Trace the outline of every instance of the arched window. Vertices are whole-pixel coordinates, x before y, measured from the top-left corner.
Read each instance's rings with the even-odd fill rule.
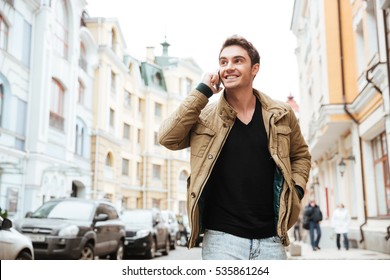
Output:
[[[104,177],[109,179],[113,179],[114,177],[113,159],[112,153],[110,152],[109,152],[106,157],[105,162],[104,173]]]
[[[2,49],[7,50],[8,38],[8,34],[9,28],[2,15],[0,13],[0,49]]]
[[[55,12],[54,35],[54,49],[62,58],[67,59],[68,55],[68,14],[67,9],[66,0],[58,0],[55,8]]]
[[[78,103],[82,105],[85,105],[85,87],[82,81],[79,78],[78,83]]]
[[[179,191],[182,192],[186,192],[187,188],[187,183],[188,173],[184,170],[180,172],[179,179]]]
[[[113,28],[112,27],[111,34],[111,47],[114,52],[116,51],[117,42],[117,38],[115,29]]]
[[[62,85],[55,79],[53,77],[52,81],[50,105],[50,126],[52,127],[63,131],[64,129],[64,89]]]

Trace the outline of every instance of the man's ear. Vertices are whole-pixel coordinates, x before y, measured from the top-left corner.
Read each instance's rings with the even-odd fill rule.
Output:
[[[256,64],[252,66],[252,75],[255,77],[259,71],[260,67],[260,65],[261,64],[257,63]]]

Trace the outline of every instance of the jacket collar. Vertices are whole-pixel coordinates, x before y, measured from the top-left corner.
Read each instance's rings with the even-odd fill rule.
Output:
[[[273,114],[275,123],[288,113],[288,110],[286,106],[282,105],[282,102],[275,101],[267,95],[253,88],[253,94],[260,100],[262,107],[263,112],[266,114],[263,118],[269,119]],[[232,125],[236,117],[237,113],[233,108],[227,101],[225,97],[225,89],[219,99],[217,106],[217,111],[220,118],[224,121]]]

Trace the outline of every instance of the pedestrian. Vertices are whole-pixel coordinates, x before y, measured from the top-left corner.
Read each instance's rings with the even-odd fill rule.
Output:
[[[320,222],[321,222],[323,218],[322,213],[318,205],[317,205],[315,200],[311,200],[309,204],[305,207],[304,214],[305,216],[304,220],[308,220],[309,224],[310,238],[311,245],[313,250],[316,251],[316,250],[320,250],[319,244],[321,237],[321,231]]]
[[[332,226],[336,235],[336,244],[339,251],[341,247],[340,240],[342,234],[343,236],[343,241],[344,247],[347,251],[349,248],[349,244],[348,235],[350,220],[350,216],[348,211],[345,207],[343,203],[340,203],[333,213],[331,223]]]
[[[188,180],[188,193],[187,208],[189,212],[191,231],[188,248],[193,248],[199,234],[204,232],[202,247],[202,259],[286,259],[285,246],[290,245],[287,232],[295,223],[300,213],[300,204],[308,178],[311,164],[311,157],[294,112],[288,104],[273,99],[252,87],[254,78],[258,74],[260,66],[260,56],[255,47],[245,38],[235,35],[226,39],[219,53],[219,71],[205,74],[200,84],[188,95],[175,112],[162,123],[159,132],[159,143],[170,149],[177,150],[190,147],[191,159],[191,174]],[[211,95],[221,93],[217,102],[208,103]]]
[[[293,230],[294,236],[294,240],[297,241],[301,241],[301,217],[298,217],[298,219],[296,223],[294,225],[294,232]]]

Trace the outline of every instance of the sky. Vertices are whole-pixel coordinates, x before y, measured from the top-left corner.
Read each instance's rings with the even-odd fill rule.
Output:
[[[142,60],[146,57],[146,47],[151,46],[155,47],[155,55],[162,55],[161,43],[166,39],[169,44],[169,55],[176,57],[192,57],[205,72],[212,72],[218,70],[218,55],[223,42],[228,37],[235,34],[243,36],[253,43],[259,52],[261,57],[260,71],[254,82],[254,87],[279,100],[285,101],[291,93],[299,103],[298,71],[296,57],[294,53],[296,46],[296,38],[290,30],[294,0],[172,0],[87,0],[87,11],[90,17],[96,17],[117,18],[130,55]]]

